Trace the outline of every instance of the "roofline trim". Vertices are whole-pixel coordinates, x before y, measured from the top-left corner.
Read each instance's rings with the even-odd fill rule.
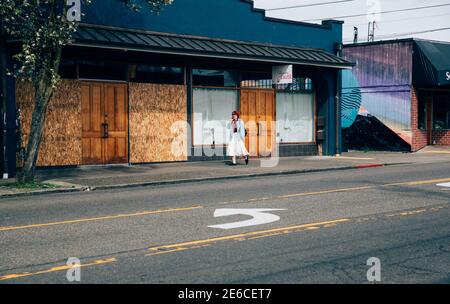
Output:
[[[137,33],[142,34],[159,35],[169,37],[182,38],[202,40],[217,42],[235,43],[239,44],[257,46],[274,47],[278,47],[287,49],[291,49],[303,51],[321,51],[328,52],[324,49],[316,48],[304,48],[296,46],[290,45],[282,45],[278,44],[264,43],[257,41],[252,41],[236,40],[216,38],[204,36],[199,36],[184,34],[173,33],[152,31],[146,30],[133,29],[117,27],[100,25],[83,23],[79,23],[79,27],[84,28],[88,28],[108,30],[118,30],[135,34]],[[240,0],[245,1],[247,0]]]
[[[87,43],[76,42],[69,45],[72,46],[107,49],[126,51],[134,51],[139,52],[161,54],[176,55],[196,57],[207,58],[212,58],[227,59],[236,60],[251,61],[271,63],[311,66],[331,68],[340,69],[352,69],[353,65],[347,64],[338,64],[316,63],[312,63],[304,61],[300,61],[277,59],[268,59],[260,58],[256,57],[252,58],[241,56],[229,56],[221,54],[215,54],[188,52],[160,49],[156,50],[148,48],[143,48],[128,46],[124,47],[111,45],[105,45],[103,44],[99,45]]]
[[[446,44],[450,44],[450,41],[443,41],[426,39],[410,37],[410,38],[391,39],[387,40],[382,40],[371,42],[366,42],[352,43],[344,44],[344,47],[353,47],[364,46],[375,45],[390,44],[394,43],[411,42],[416,42],[420,41],[433,43]]]

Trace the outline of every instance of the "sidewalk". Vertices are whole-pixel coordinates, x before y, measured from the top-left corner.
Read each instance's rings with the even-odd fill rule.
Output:
[[[241,159],[239,166],[229,166],[228,162],[218,161],[176,163],[128,166],[124,165],[102,167],[104,166],[83,167],[71,169],[45,170],[38,171],[38,177],[41,182],[55,186],[55,188],[39,190],[23,190],[6,188],[2,186],[4,182],[0,183],[0,197],[7,197],[46,193],[101,190],[134,187],[139,186],[169,184],[215,180],[223,180],[231,178],[243,178],[259,176],[267,176],[338,170],[346,170],[400,164],[450,162],[450,147],[429,147],[417,153],[371,152],[353,152],[345,153],[340,157],[298,157],[280,158],[278,166],[265,168],[261,166],[261,160],[251,160],[247,167]]]

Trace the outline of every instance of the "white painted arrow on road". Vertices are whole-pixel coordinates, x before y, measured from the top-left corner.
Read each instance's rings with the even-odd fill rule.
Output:
[[[234,215],[247,215],[253,217],[252,219],[238,222],[209,226],[207,226],[211,228],[224,229],[232,229],[253,226],[261,225],[279,221],[280,217],[276,215],[266,212],[280,211],[287,210],[285,209],[217,209],[214,214],[214,217],[222,217]]]
[[[437,186],[441,187],[445,187],[450,188],[450,183],[443,183],[441,184],[437,184]]]

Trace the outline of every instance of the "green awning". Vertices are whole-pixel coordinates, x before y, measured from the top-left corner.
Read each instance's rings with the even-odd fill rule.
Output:
[[[413,82],[415,86],[446,86],[450,85],[450,43],[430,41],[420,40],[415,39],[414,61]]]

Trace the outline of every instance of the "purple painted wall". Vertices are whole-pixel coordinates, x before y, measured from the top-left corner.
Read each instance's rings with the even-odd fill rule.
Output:
[[[364,115],[370,115],[374,116],[409,144],[412,144],[411,111],[411,97],[413,62],[413,40],[399,40],[394,42],[348,45],[344,46],[343,56],[347,59],[357,64],[351,73],[343,77],[343,100],[345,100],[345,94],[359,90],[361,94],[359,106],[359,114]],[[357,107],[357,103],[353,103]]]

